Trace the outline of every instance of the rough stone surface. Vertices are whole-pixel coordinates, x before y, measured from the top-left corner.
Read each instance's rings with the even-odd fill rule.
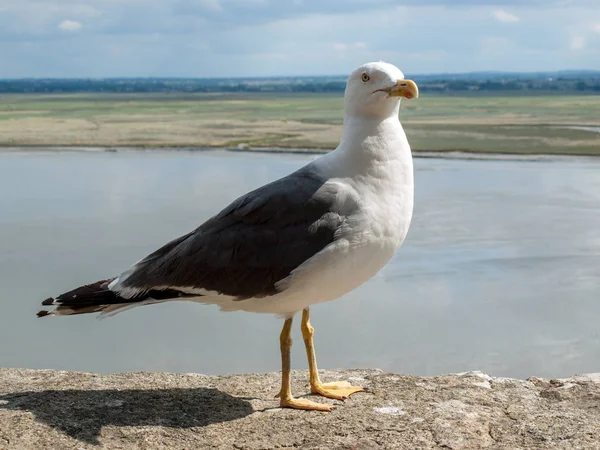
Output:
[[[278,373],[223,376],[207,376],[194,374],[128,373],[103,376],[95,374],[45,370],[0,369],[0,449],[78,449],[99,448],[122,449],[265,449],[291,447],[302,449],[507,449],[600,449],[600,374],[579,375],[568,379],[554,380],[531,378],[526,381],[491,377],[479,372],[424,378],[394,374],[371,370],[323,371],[323,381],[344,379],[370,387],[371,393],[358,393],[344,403],[331,401],[340,405],[333,413],[310,412],[277,408],[278,402],[273,397],[278,391],[279,377]],[[307,393],[305,372],[294,372],[294,392],[299,396]]]

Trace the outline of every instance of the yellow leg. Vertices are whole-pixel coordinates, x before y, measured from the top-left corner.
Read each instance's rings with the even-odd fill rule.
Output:
[[[290,353],[292,342],[291,337],[292,317],[285,320],[280,337],[280,344],[282,360],[282,383],[280,393],[276,396],[280,398],[280,406],[285,407],[299,409],[325,411],[330,411],[335,408],[333,405],[316,403],[306,399],[297,399],[292,397],[291,390],[291,358]]]
[[[313,339],[314,333],[314,329],[310,324],[310,317],[309,308],[304,308],[302,317],[301,327],[303,338],[305,344],[309,368],[311,393],[321,395],[333,399],[344,400],[351,395],[355,393],[365,391],[362,387],[351,386],[350,383],[343,381],[322,384],[319,378],[315,353]]]

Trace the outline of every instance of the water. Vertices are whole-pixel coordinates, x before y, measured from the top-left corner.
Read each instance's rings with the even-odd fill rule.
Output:
[[[566,128],[577,130],[587,131],[596,133],[600,133],[600,127],[586,126],[571,126],[567,127],[563,127]]]
[[[418,159],[416,163],[416,207],[413,224],[405,245],[380,275],[340,300],[312,307],[318,360],[322,368],[349,367],[377,367],[388,371],[425,375],[480,369],[497,376],[526,377],[530,375],[556,377],[600,370],[600,160],[509,161]],[[0,365],[4,367],[48,368],[103,372],[148,370],[215,374],[279,370],[278,336],[282,322],[274,317],[244,313],[222,313],[212,306],[176,303],[139,308],[99,322],[94,316],[36,319],[40,300],[87,282],[114,275],[171,238],[189,231],[238,195],[307,163],[311,156],[205,152],[32,152],[0,153]],[[307,367],[297,322],[294,329],[293,367]]]

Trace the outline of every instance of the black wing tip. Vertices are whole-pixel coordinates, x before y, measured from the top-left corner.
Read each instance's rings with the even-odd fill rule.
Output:
[[[48,311],[42,310],[38,312],[37,315],[38,318],[44,317],[50,315],[50,312]]]
[[[56,300],[52,297],[50,297],[48,298],[42,302],[42,305],[45,306],[53,305],[55,301]]]

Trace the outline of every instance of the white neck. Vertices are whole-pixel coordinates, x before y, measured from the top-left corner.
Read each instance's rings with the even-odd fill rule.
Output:
[[[394,242],[399,246],[406,235],[412,214],[414,198],[414,180],[412,154],[406,136],[396,115],[382,120],[367,120],[346,115],[342,141],[336,150],[315,161],[321,167],[324,175],[330,179],[339,179],[352,188],[369,207],[369,214],[374,223],[380,224],[394,236]],[[395,211],[390,217],[389,211]]]
[[[347,188],[341,189],[342,193],[355,192],[348,197],[348,207],[354,207],[353,195],[357,194],[368,207],[368,215],[374,224],[378,224],[385,233],[390,233],[396,246],[400,245],[407,233],[413,210],[414,186],[413,164],[411,150],[402,126],[396,115],[380,120],[369,120],[346,115],[344,121],[344,129],[341,143],[336,149],[313,162],[323,177],[333,183],[341,183]],[[346,204],[341,198],[340,209]],[[389,211],[395,211],[390,216]]]
[[[344,128],[341,143],[335,151],[336,155],[346,160],[348,164],[358,169],[368,170],[374,165],[378,166],[383,163],[395,161],[410,167],[412,175],[412,157],[410,147],[403,129],[396,114],[386,118],[370,119],[346,115],[344,119]]]

